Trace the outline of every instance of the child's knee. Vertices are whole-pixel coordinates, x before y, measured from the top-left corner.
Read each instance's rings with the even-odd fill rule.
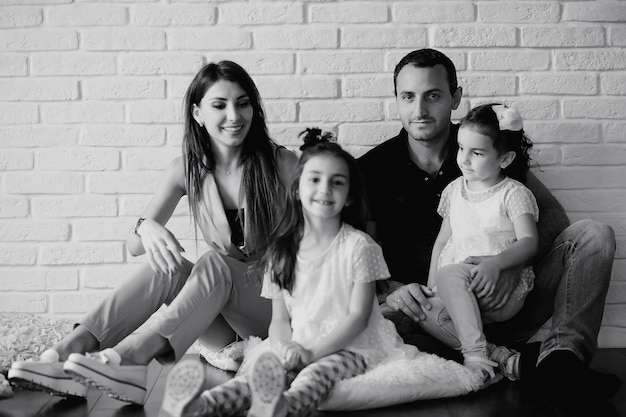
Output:
[[[459,264],[461,263],[444,266],[437,272],[436,281],[438,289],[443,289],[463,287],[468,287],[472,280],[470,271],[473,265],[467,264]]]

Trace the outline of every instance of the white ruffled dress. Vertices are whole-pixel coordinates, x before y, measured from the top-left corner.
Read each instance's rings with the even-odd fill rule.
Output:
[[[513,222],[522,214],[531,214],[538,222],[539,212],[536,200],[531,191],[521,183],[508,177],[486,190],[478,191],[469,190],[463,177],[459,177],[444,188],[437,212],[444,218],[449,218],[452,230],[452,235],[441,252],[438,263],[438,268],[451,264],[461,262],[469,256],[482,256],[497,255],[517,241]],[[522,270],[520,281],[514,293],[515,298],[522,299],[533,288],[534,272],[530,266]]]
[[[390,275],[379,245],[368,235],[345,223],[324,254],[314,260],[307,261],[298,257],[296,268],[294,285],[292,293],[280,289],[277,284],[271,282],[268,274],[264,275],[262,296],[268,298],[284,298],[290,316],[293,331],[291,339],[306,348],[330,334],[347,314],[352,290],[355,284],[385,279]],[[372,302],[372,312],[367,328],[344,349],[362,354],[370,367],[388,360],[413,358],[418,353],[417,348],[403,343],[392,322],[384,318],[374,296]]]

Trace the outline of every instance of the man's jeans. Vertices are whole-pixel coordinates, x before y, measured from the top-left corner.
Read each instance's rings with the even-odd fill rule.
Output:
[[[552,316],[551,330],[544,339],[541,346],[539,361],[556,350],[570,350],[586,364],[590,363],[597,348],[597,338],[601,324],[606,296],[608,289],[616,246],[614,233],[611,227],[592,220],[581,220],[567,227],[554,241],[547,255],[534,265],[535,279],[533,290],[528,294],[523,308],[515,317],[507,321],[485,325],[484,330],[490,342],[509,346],[524,343]],[[395,323],[399,333],[406,341],[410,341],[413,335],[405,332],[412,332],[420,326],[408,326],[406,316],[403,318],[396,313],[385,315]]]

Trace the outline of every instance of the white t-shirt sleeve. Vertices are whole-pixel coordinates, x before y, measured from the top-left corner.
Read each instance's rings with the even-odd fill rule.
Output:
[[[390,277],[390,273],[383,257],[382,250],[380,246],[370,238],[362,240],[356,245],[353,258],[352,277],[352,281],[356,283],[363,283],[386,279]]]
[[[450,218],[450,201],[453,190],[454,185],[457,181],[453,181],[453,182],[447,185],[443,191],[440,200],[438,207],[437,212],[443,219]]]
[[[520,185],[512,189],[507,195],[505,202],[506,213],[508,218],[513,222],[520,216],[524,214],[531,214],[537,223],[539,216],[539,209],[535,197],[529,189],[520,184]]]

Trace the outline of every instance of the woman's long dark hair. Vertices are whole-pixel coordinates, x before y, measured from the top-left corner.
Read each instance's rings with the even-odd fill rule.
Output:
[[[478,106],[470,110],[466,116],[461,121],[460,126],[468,127],[492,139],[494,148],[501,153],[505,153],[511,151],[515,152],[516,156],[510,165],[506,167],[503,171],[505,175],[518,181],[525,183],[530,161],[529,151],[533,146],[531,140],[527,137],[522,128],[518,131],[506,130],[501,130],[498,117],[492,107],[501,103],[490,103]]]
[[[365,229],[366,209],[365,187],[356,159],[346,151],[338,144],[334,142],[334,138],[331,134],[322,132],[318,129],[307,129],[301,133],[305,143],[299,148],[302,152],[285,202],[285,209],[282,219],[272,233],[270,241],[270,245],[259,263],[258,269],[265,273],[270,273],[273,281],[281,288],[291,292],[293,288],[297,255],[304,231],[304,217],[301,202],[298,195],[299,181],[302,174],[304,165],[313,157],[323,155],[339,158],[345,161],[348,167],[349,175],[349,187],[348,200],[350,204],[344,207],[341,213],[341,221],[361,230]]]
[[[278,214],[281,186],[276,158],[276,146],[268,134],[262,102],[257,88],[250,76],[242,67],[230,60],[206,64],[196,75],[187,89],[184,100],[184,129],[183,154],[185,161],[185,181],[190,205],[194,219],[198,220],[197,203],[201,198],[202,181],[205,175],[215,169],[215,161],[210,139],[206,129],[198,124],[193,117],[193,104],[198,106],[209,88],[219,80],[224,80],[237,83],[248,95],[253,111],[251,126],[242,146],[241,162],[243,166],[242,186],[246,196],[247,210],[245,216],[249,234],[246,238],[246,246],[249,250],[256,251],[267,244],[267,238],[275,225]]]

